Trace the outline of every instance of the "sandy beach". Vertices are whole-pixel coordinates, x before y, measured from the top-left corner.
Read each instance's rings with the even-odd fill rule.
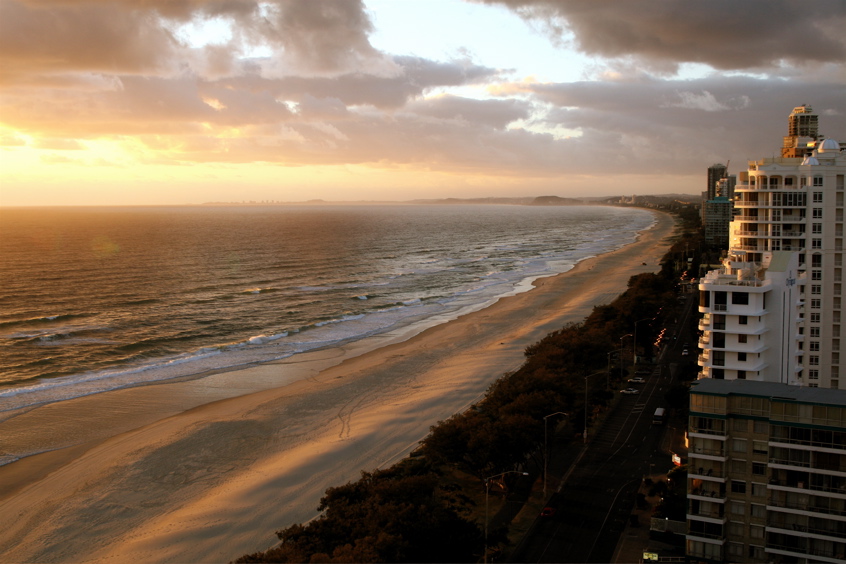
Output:
[[[243,554],[266,549],[276,542],[274,531],[317,516],[316,506],[325,489],[359,478],[361,471],[387,466],[406,455],[434,424],[478,401],[493,380],[523,364],[523,350],[551,331],[586,317],[594,306],[608,303],[623,291],[632,274],[657,271],[675,224],[672,216],[656,212],[656,225],[623,249],[583,261],[566,274],[538,280],[531,291],[504,298],[486,308],[415,334],[391,334],[341,347],[299,355],[285,360],[190,380],[115,391],[44,406],[0,421],[0,434],[8,450],[23,451],[26,444],[54,446],[55,451],[28,457],[0,468],[0,562],[227,562]]]

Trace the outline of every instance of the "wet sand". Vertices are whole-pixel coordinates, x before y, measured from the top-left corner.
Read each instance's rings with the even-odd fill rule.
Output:
[[[524,348],[565,324],[583,320],[596,305],[607,304],[624,290],[632,274],[657,271],[674,229],[673,217],[658,213],[656,226],[626,248],[583,261],[568,273],[538,280],[532,291],[505,298],[487,308],[412,335],[395,334],[236,371],[215,374],[199,379],[116,391],[44,406],[0,422],[0,437],[18,452],[30,445],[70,446],[0,467],[0,561],[9,562],[227,562],[243,554],[265,549],[276,543],[275,530],[316,517],[316,507],[325,489],[357,479],[361,471],[387,466],[405,456],[428,432],[429,427],[478,401],[492,381],[522,365]]]

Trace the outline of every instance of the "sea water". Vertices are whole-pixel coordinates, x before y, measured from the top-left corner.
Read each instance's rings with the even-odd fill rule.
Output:
[[[356,340],[432,320],[444,320],[492,303],[499,297],[530,289],[534,279],[567,271],[580,260],[622,247],[653,223],[653,215],[644,210],[598,206],[413,205],[118,207],[88,208],[0,208],[0,412],[116,389],[286,358],[296,354]]]

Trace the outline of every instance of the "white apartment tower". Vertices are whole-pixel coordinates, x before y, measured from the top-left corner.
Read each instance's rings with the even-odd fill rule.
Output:
[[[783,139],[783,156],[748,162],[748,171],[740,173],[735,190],[735,216],[730,225],[729,252],[720,269],[708,273],[700,281],[701,340],[700,378],[745,379],[804,386],[833,388],[846,387],[846,320],[843,316],[844,216],[844,179],[846,175],[846,154],[834,139],[821,139],[817,132],[817,117],[810,106],[795,107],[789,118],[789,135]],[[841,362],[841,338],[845,344]]]

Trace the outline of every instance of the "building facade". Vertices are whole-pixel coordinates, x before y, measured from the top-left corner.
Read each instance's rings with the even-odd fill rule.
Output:
[[[706,191],[707,195],[706,199],[709,200],[716,198],[718,195],[722,195],[727,197],[731,197],[731,194],[718,194],[718,184],[720,180],[728,176],[727,169],[727,165],[718,163],[709,167],[707,171],[707,187]]]
[[[815,139],[817,122],[808,105],[794,110],[789,119],[790,144],[795,149],[802,147],[803,156],[769,158],[748,162],[748,170],[740,174],[735,189],[735,216],[730,225],[729,252],[720,270],[710,272],[700,280],[701,346],[700,378],[748,379],[818,387],[838,388],[846,385],[846,362],[841,362],[841,333],[843,325],[843,297],[844,179],[846,175],[846,155],[834,139]]]
[[[819,138],[818,125],[818,117],[813,111],[812,107],[807,105],[795,107],[788,118],[788,135],[783,138],[783,142],[781,156],[789,158],[803,158],[812,152],[814,143]]]
[[[705,241],[709,244],[724,249],[728,247],[729,239],[729,229],[733,216],[733,202],[728,198],[724,196],[717,196],[716,198],[705,201],[703,208]]]
[[[827,390],[766,382],[706,379],[692,385],[689,417],[688,526],[686,549],[689,562],[843,563],[846,559],[846,390]]]

